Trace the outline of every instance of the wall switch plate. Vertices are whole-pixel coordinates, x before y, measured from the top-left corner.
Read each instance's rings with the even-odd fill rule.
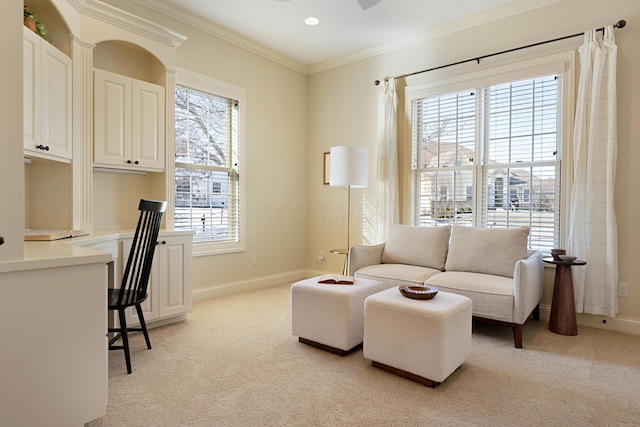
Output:
[[[252,255],[252,265],[257,265],[258,263],[258,256],[256,255]]]
[[[618,296],[624,297],[628,297],[629,293],[628,283],[624,282],[619,282],[618,285]]]

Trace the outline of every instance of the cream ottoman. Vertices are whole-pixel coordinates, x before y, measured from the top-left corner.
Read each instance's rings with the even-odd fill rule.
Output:
[[[291,330],[293,335],[299,337],[299,341],[336,354],[344,355],[360,347],[363,341],[364,303],[366,297],[382,290],[382,284],[377,281],[366,279],[356,279],[353,285],[319,284],[317,277],[296,282],[290,288],[291,302]]]
[[[397,286],[368,297],[365,301],[364,342],[363,356],[372,362],[373,366],[380,368],[431,387],[436,387],[460,366],[469,356],[471,348],[472,314],[471,300],[464,296],[452,293],[440,292],[431,300],[416,300],[403,297]]]

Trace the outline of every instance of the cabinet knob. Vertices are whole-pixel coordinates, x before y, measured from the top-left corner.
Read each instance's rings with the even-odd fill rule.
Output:
[[[137,161],[133,162],[137,165],[139,164],[139,161]]]
[[[127,164],[131,164],[132,163],[131,160],[127,160],[126,162]]]
[[[160,243],[164,245],[166,245],[166,241],[164,240],[161,242],[156,242],[156,245],[159,245]]]
[[[44,146],[41,144],[37,145],[36,148],[40,150],[49,151],[49,146]]]

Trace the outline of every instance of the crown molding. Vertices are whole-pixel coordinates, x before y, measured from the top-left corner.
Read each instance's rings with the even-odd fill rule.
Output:
[[[179,47],[187,37],[174,31],[132,14],[97,0],[68,0],[81,14],[88,16],[126,30],[160,42],[174,48]]]
[[[255,41],[240,35],[222,26],[215,24],[208,20],[204,19],[198,15],[187,12],[178,8],[167,5],[155,0],[131,0],[136,3],[184,23],[232,44],[256,54],[300,73],[304,74],[308,74],[308,66],[265,46],[260,44]]]

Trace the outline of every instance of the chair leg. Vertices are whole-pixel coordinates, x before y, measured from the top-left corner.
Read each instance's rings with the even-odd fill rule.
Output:
[[[123,349],[125,354],[125,358],[127,369],[127,373],[130,374],[132,373],[129,348],[128,337],[128,333],[125,313],[124,309],[118,309],[122,341],[123,345]]]
[[[148,349],[152,349],[150,342],[149,336],[147,330],[145,321],[141,306],[140,304],[136,304],[136,309],[140,323],[141,329],[144,335],[146,343]]]

